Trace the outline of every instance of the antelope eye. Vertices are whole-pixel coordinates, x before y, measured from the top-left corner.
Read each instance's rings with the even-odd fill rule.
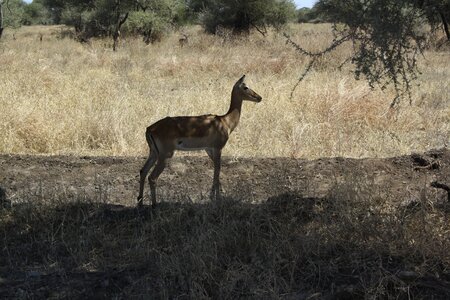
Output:
[[[248,88],[249,87],[244,87],[244,90],[247,90]]]

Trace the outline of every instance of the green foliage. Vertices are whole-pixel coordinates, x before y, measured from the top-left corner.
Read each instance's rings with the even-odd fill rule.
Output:
[[[140,34],[144,37],[144,41],[148,44],[160,40],[165,30],[168,28],[169,20],[166,16],[158,14],[153,11],[136,11],[131,13],[130,13],[128,21],[126,24],[124,29],[130,32]]]
[[[50,11],[46,8],[43,1],[35,0],[33,2],[29,4],[24,7],[24,15],[23,24],[26,25],[48,25],[53,23],[51,17]]]
[[[297,11],[297,15],[296,15],[298,24],[299,23],[319,23],[328,22],[330,21],[327,15],[317,9],[317,5],[313,6],[315,7],[309,8],[305,7],[298,10]]]
[[[207,32],[215,33],[218,27],[222,27],[231,29],[236,33],[248,33],[252,27],[260,31],[265,29],[266,26],[272,26],[279,28],[285,24],[295,16],[295,6],[291,0],[267,0],[253,1],[247,0],[238,2],[231,0],[210,0],[208,1],[198,1],[194,2],[193,10],[197,10],[203,6],[201,18],[201,22]]]
[[[163,35],[167,32],[174,26],[183,24],[186,20],[186,10],[184,5],[180,1],[172,0],[158,0],[148,1],[141,0],[139,3],[139,10],[133,11],[129,14],[128,21],[124,25],[124,31],[142,35],[144,42],[148,44],[156,41],[160,41]]]
[[[181,0],[85,0],[81,1],[69,0],[43,0],[46,7],[54,13],[53,17],[55,22],[59,22],[67,25],[74,26],[75,30],[84,39],[96,36],[118,36],[118,30],[121,25],[121,21],[124,22],[123,31],[130,33],[139,34],[143,35],[146,42],[152,42],[160,39],[163,33],[169,29],[172,25],[182,24],[186,19],[185,10],[185,6]]]
[[[278,28],[282,26],[295,19],[295,4],[291,1],[285,0],[277,1],[272,4],[272,10],[268,11],[268,15],[266,20],[268,24]]]
[[[415,6],[422,10],[428,21],[433,27],[434,30],[438,29],[442,25],[448,41],[450,41],[450,32],[449,28],[450,16],[450,0],[430,0],[426,1],[424,0],[420,0],[415,2]]]
[[[310,8],[305,7],[298,10],[297,11],[297,22],[300,23],[307,23],[314,18],[312,15],[313,12],[311,8]]]
[[[8,27],[12,28],[16,28],[20,27],[23,23],[24,15],[24,10],[25,4],[23,1],[19,0],[9,0],[8,2],[4,1],[0,1],[1,2],[3,2],[2,9],[3,7],[3,22],[0,26],[3,25],[4,28]]]
[[[43,4],[47,9],[50,13],[50,16],[54,24],[59,24],[63,23],[62,18],[63,13],[65,14],[64,18],[68,19],[68,12],[63,10],[69,9],[73,9],[77,7],[81,10],[81,9],[88,10],[93,9],[95,4],[95,0],[82,0],[78,1],[74,0],[41,0]]]
[[[417,0],[415,1],[411,0],[415,5],[417,7],[421,9],[425,12],[426,16],[431,23],[439,23],[443,20],[439,17],[441,12],[447,19],[447,21],[450,17],[450,0]]]
[[[93,10],[84,10],[80,8],[72,6],[70,6],[62,10],[60,18],[62,23],[70,26],[74,26],[76,32],[81,32],[86,31],[89,23],[94,24],[94,22],[90,22],[94,19],[95,15]]]
[[[447,26],[450,19],[450,0],[420,0],[380,1],[376,0],[364,1],[353,1],[343,2],[338,5],[338,11],[334,7],[337,1],[320,0],[314,7],[317,13],[323,18],[331,22],[347,22],[344,20],[350,20],[355,7],[359,12],[365,11],[370,14],[375,11],[366,11],[365,8],[375,7],[376,6],[378,10],[382,10],[384,5],[386,5],[386,13],[396,13],[390,10],[395,6],[406,7],[413,7],[418,11],[418,15],[426,20],[430,25],[434,26],[435,29],[441,25]]]

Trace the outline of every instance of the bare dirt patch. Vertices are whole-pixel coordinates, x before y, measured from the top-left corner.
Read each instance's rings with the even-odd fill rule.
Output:
[[[445,184],[450,183],[450,150],[437,150],[422,154],[383,159],[360,159],[332,158],[313,160],[307,160],[284,158],[223,158],[221,178],[222,187],[227,197],[254,203],[260,203],[271,197],[286,193],[293,193],[306,197],[323,197],[344,186],[353,186],[379,197],[388,198],[396,204],[418,200],[424,192],[436,199],[446,194],[444,190],[431,187],[431,183],[436,181]],[[129,206],[135,206],[138,186],[138,173],[144,162],[145,157],[96,157],[54,156],[2,155],[0,159],[0,182],[8,197],[13,202],[29,200],[31,196],[45,198],[62,192],[68,197],[84,197]],[[174,157],[158,181],[158,190],[162,200],[167,202],[181,201],[204,202],[209,200],[209,192],[212,182],[213,166],[209,159],[205,157]]]

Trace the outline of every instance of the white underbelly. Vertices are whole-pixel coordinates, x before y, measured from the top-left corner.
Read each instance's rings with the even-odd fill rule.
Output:
[[[199,151],[207,149],[209,147],[194,147],[196,148],[192,147],[188,147],[178,146],[177,145],[176,150],[183,151]]]

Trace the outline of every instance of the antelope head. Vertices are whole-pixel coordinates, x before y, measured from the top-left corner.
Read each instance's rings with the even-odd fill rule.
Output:
[[[245,84],[245,75],[243,75],[235,84],[233,88],[233,92],[236,92],[242,100],[246,100],[254,102],[260,102],[263,98]]]

